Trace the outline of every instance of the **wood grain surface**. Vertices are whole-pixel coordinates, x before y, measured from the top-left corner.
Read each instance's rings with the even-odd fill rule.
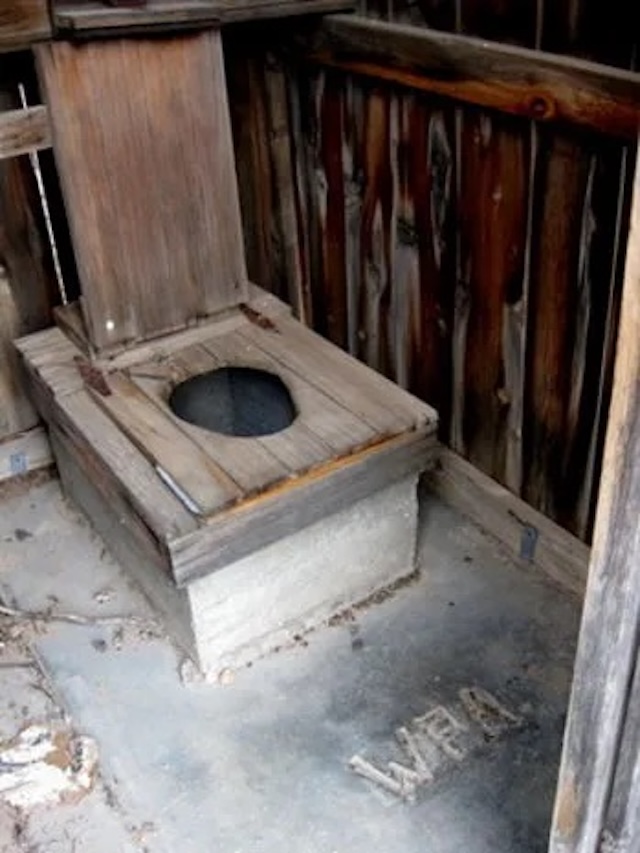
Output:
[[[51,115],[55,156],[63,187],[83,293],[83,306],[91,339],[97,349],[144,338],[177,328],[229,305],[245,301],[248,294],[220,38],[216,32],[172,39],[95,42],[77,46],[62,42],[39,47],[39,69]]]
[[[589,576],[567,723],[550,849],[552,853],[590,853],[605,849],[632,851],[637,844],[637,835],[626,837],[616,834],[637,825],[637,816],[625,811],[638,799],[638,778],[629,773],[631,756],[620,753],[622,746],[632,747],[637,738],[637,685],[633,675],[637,667],[640,618],[640,540],[637,521],[640,514],[640,170],[636,171],[635,196],[627,256],[613,391]],[[616,833],[607,840],[606,831]],[[607,826],[608,809],[611,823]]]

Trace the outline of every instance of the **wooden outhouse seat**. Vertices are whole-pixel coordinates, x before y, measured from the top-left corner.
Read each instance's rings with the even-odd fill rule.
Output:
[[[170,629],[205,669],[214,670],[245,662],[299,635],[349,605],[413,573],[417,510],[416,489],[418,474],[429,466],[436,448],[436,416],[434,411],[297,322],[277,299],[255,291],[252,302],[200,326],[90,364],[83,349],[59,328],[47,330],[17,342],[28,369],[37,406],[48,421],[63,484],[168,620]],[[290,394],[295,413],[290,424],[277,431],[252,437],[231,435],[188,422],[171,410],[172,392],[187,380],[223,368],[250,368],[279,378]]]
[[[167,39],[136,39],[75,45],[59,43],[40,48],[38,65],[50,108],[55,153],[66,202],[82,286],[82,302],[58,311],[58,327],[19,341],[37,406],[48,424],[63,484],[166,619],[172,633],[206,671],[244,663],[295,637],[353,603],[413,573],[417,515],[417,476],[428,466],[436,446],[436,412],[299,323],[282,302],[248,284],[219,33],[212,31]]]

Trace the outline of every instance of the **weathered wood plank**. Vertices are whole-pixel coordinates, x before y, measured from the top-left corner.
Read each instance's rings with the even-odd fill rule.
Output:
[[[638,632],[640,625],[640,542],[638,523],[640,515],[640,170],[636,171],[631,228],[629,237],[613,391],[591,561],[566,730],[550,847],[551,853],[595,853],[601,846],[606,810],[612,785],[637,654]]]
[[[596,303],[598,310],[595,314],[603,335],[601,360],[598,369],[590,368],[590,374],[599,374],[597,389],[591,388],[591,394],[597,394],[591,419],[592,429],[583,474],[583,484],[576,511],[576,518],[579,530],[584,531],[586,540],[591,541],[596,510],[607,421],[611,396],[619,320],[632,184],[630,179],[634,166],[633,152],[627,148],[621,152],[620,173],[616,212],[608,222],[613,232],[613,245],[610,270],[605,274],[609,281],[606,307],[602,296]]]
[[[505,318],[510,306],[522,306],[527,225],[529,129],[511,125],[505,120],[482,113],[466,111],[463,117],[461,147],[460,178],[461,280],[457,286],[466,288],[465,301],[458,297],[458,304],[468,300],[469,308],[465,332],[463,421],[462,430],[464,454],[481,470],[517,491],[520,485],[516,476],[507,477],[507,448],[517,437],[522,426],[509,417],[511,410],[522,396],[524,380],[519,367],[523,347],[522,339],[513,342],[513,354],[505,350]]]
[[[392,435],[404,431],[425,426],[435,431],[438,417],[433,409],[405,392],[390,381],[372,372],[369,368],[350,357],[318,335],[310,332],[293,320],[282,317],[277,319],[273,331],[256,328],[253,337],[257,345],[298,373],[339,404],[347,408],[383,435]]]
[[[322,417],[322,407],[325,397],[316,393],[312,398],[307,392],[313,390],[310,385],[290,371],[282,370],[279,364],[265,356],[251,342],[251,331],[247,338],[239,332],[219,339],[205,342],[204,346],[215,360],[216,367],[233,366],[241,365],[273,373],[284,381],[291,393],[298,413],[296,420],[282,432],[257,438],[257,442],[280,461],[292,474],[297,476],[334,455],[333,449],[308,428],[306,421],[308,417]]]
[[[142,7],[110,6],[97,2],[74,2],[69,0],[55,4],[54,19],[57,26],[62,32],[75,34],[90,35],[131,33],[142,33],[152,30],[163,31],[234,23],[264,19],[343,11],[354,7],[354,0],[150,0]]]
[[[162,412],[163,417],[170,421],[194,443],[236,486],[240,498],[259,492],[290,476],[292,472],[287,466],[256,439],[243,438],[239,449],[239,439],[207,431],[180,419],[171,412],[167,404],[170,391],[177,382],[214,369],[218,366],[217,360],[201,343],[175,353],[160,366],[161,378],[156,379],[145,365],[140,365],[131,371],[132,380]]]
[[[616,325],[621,275],[616,266],[616,229],[619,225],[622,148],[617,140],[589,137],[561,128],[539,127],[532,219],[531,277],[527,323],[527,381],[524,404],[524,438],[523,495],[533,505],[585,540],[589,536],[589,498],[597,487],[599,454],[589,448],[601,444],[602,418],[598,419],[598,395],[606,394],[611,381],[611,365],[606,363],[607,323]],[[548,2],[550,19],[556,22],[551,33],[546,16],[543,37],[552,45],[571,52],[580,43],[585,46],[582,15],[574,18],[570,1]],[[601,55],[597,39],[592,43],[590,55],[598,59]],[[620,39],[620,58],[624,58],[626,38]]]
[[[288,100],[287,79],[283,65],[273,54],[268,54],[265,81],[272,167],[275,185],[279,189],[275,196],[276,206],[275,217],[279,227],[280,265],[282,283],[286,288],[285,297],[292,307],[295,316],[304,323],[306,314],[305,295],[303,281],[303,265],[294,177],[293,142],[290,133],[290,110]]]
[[[634,843],[640,836],[640,660],[636,657],[633,680],[628,693],[625,721],[619,748],[613,784],[602,833],[602,849],[609,849],[617,853],[632,853]]]
[[[201,342],[208,336],[226,333],[234,329],[248,325],[249,321],[243,311],[233,308],[223,311],[211,318],[204,319],[188,329],[138,344],[135,348],[116,347],[108,352],[97,354],[93,348],[89,339],[88,332],[79,302],[72,302],[64,306],[59,306],[53,311],[57,325],[81,352],[91,357],[92,363],[105,369],[117,369],[148,361],[153,358],[158,359],[191,345]],[[250,283],[248,308],[252,311],[270,317],[291,314],[291,307],[262,289]]]
[[[280,488],[241,504],[237,509],[218,514],[195,536],[188,535],[170,543],[175,578],[180,587],[191,581],[309,525],[331,513],[337,512],[364,497],[412,473],[426,469],[431,462],[435,451],[435,439],[415,433],[389,440],[328,466],[322,466],[303,477],[283,483]]]
[[[166,405],[158,406],[141,391],[135,383],[120,373],[109,375],[108,384],[111,393],[105,396],[97,392],[91,392],[94,400],[147,458],[176,484],[181,493],[189,497],[199,514],[205,515],[236,501],[243,493],[220,466],[193,441],[173,420]]]
[[[54,400],[82,389],[83,380],[73,360],[79,353],[75,346],[56,328],[50,328],[30,335],[15,342],[15,347],[22,357],[22,363],[26,368],[30,380],[29,395],[41,416],[47,421],[53,417]]]
[[[238,181],[248,273],[253,282],[281,297],[285,283],[278,277],[279,267],[273,233],[274,184],[270,154],[268,106],[264,72],[265,53],[263,47],[244,38],[242,33],[235,33],[225,38],[225,54],[229,83],[229,101],[238,169]]]
[[[394,214],[394,181],[391,146],[391,112],[392,100],[390,91],[378,87],[364,90],[364,126],[362,140],[362,197],[359,242],[359,293],[356,332],[360,358],[373,368],[388,375],[392,375],[392,361],[389,328],[393,281],[393,264],[392,225]]]
[[[317,15],[340,11],[348,11],[354,9],[357,4],[357,0],[238,0],[225,0],[221,4],[220,18],[223,23],[231,23],[289,16],[297,16],[312,14]]]
[[[257,344],[250,330],[244,330],[239,333],[244,345],[244,357],[264,369],[270,370],[281,376],[291,390],[295,400],[299,402],[300,414],[305,423],[305,428],[317,436],[323,445],[332,449],[334,455],[343,455],[369,443],[375,438],[375,431],[367,424],[346,408],[320,392],[305,378],[287,367],[286,360],[274,358],[265,348]],[[325,451],[324,459],[328,458]]]
[[[545,122],[563,122],[634,140],[640,123],[640,75],[631,72],[607,67],[586,61],[410,26],[379,22],[357,16],[327,16],[318,24],[291,35],[296,54],[309,61],[474,104]]]
[[[51,37],[52,33],[51,22],[49,16],[47,0],[8,0],[0,5],[0,53],[28,48],[31,44]]]
[[[392,309],[394,332],[395,379],[438,411],[441,436],[448,436],[451,412],[452,347],[455,265],[455,236],[453,217],[455,202],[455,165],[453,153],[452,114],[437,107],[421,96],[404,96],[399,102],[400,124],[397,152],[397,192]]]
[[[91,398],[87,390],[80,391],[55,400],[51,423],[73,444],[75,457],[82,466],[96,473],[96,485],[111,492],[114,505],[124,508],[139,529],[142,539],[156,556],[165,554],[164,540],[182,536],[196,529],[197,525],[195,518],[163,483],[153,465],[136,447]]]
[[[457,376],[463,376],[461,403],[455,407],[462,423],[454,424],[453,435],[462,437],[458,449],[479,468],[517,493],[520,488],[521,418],[524,377],[524,324],[517,321],[525,306],[525,261],[527,253],[530,144],[531,132],[528,123],[507,116],[466,108],[459,113],[459,248],[456,304],[463,308],[464,318],[455,318],[459,328],[456,338],[460,346],[454,355],[464,363],[455,367]],[[458,27],[465,34],[516,41],[523,46],[535,46],[535,3],[527,0],[516,10],[494,0],[461,0]]]
[[[37,106],[0,113],[0,160],[44,149],[51,146],[50,126],[46,106]]]
[[[590,548],[458,455],[444,448],[439,452],[438,463],[428,477],[429,487],[445,501],[461,511],[502,543],[514,558],[534,565],[566,589],[580,596],[585,592]]]
[[[27,156],[0,161],[0,438],[23,431],[37,424],[38,419],[24,387],[24,376],[12,343],[15,338],[43,328],[50,324],[52,307],[59,300],[50,251],[44,231],[40,201],[33,172]],[[0,88],[0,110],[18,107],[17,90]]]
[[[62,430],[55,427],[50,434],[58,466],[63,490],[85,514],[112,554],[119,562],[125,572],[137,582],[152,604],[160,613],[172,635],[188,654],[195,656],[195,643],[190,628],[190,613],[186,591],[177,590],[170,572],[167,553],[157,550],[157,544],[135,513],[108,465],[96,454],[87,455],[85,447]]]
[[[320,248],[321,266],[316,274],[315,301],[314,314],[319,330],[338,346],[346,349],[348,340],[347,297],[345,261],[345,206],[342,155],[343,121],[343,82],[334,74],[328,73],[322,77],[317,94],[317,122],[318,138],[316,144],[318,160],[314,177],[318,188],[319,204]]]
[[[188,322],[247,299],[248,293],[220,35],[214,32],[169,39],[103,41],[76,46],[62,42],[38,47],[38,62],[51,117],[55,153],[65,195],[83,293],[83,306],[91,339],[98,349],[184,327]]]

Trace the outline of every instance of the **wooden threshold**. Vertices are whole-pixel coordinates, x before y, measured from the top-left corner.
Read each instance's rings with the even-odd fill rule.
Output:
[[[561,122],[635,141],[640,127],[640,74],[578,59],[414,26],[383,22],[355,15],[331,15],[308,27],[290,33],[288,44],[297,59],[404,86],[467,103],[543,122]]]
[[[454,452],[444,448],[440,451],[438,464],[428,476],[428,482],[433,491],[446,502],[458,509],[502,543],[513,557],[535,566],[572,593],[582,596],[585,590],[590,551],[587,545],[521,500]]]

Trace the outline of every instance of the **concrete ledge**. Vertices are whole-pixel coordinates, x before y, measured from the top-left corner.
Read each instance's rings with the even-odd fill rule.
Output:
[[[318,626],[348,606],[363,600],[414,571],[417,528],[417,475],[412,475],[399,482],[375,493],[345,509],[274,543],[187,586],[200,668],[211,674],[225,668],[242,666],[293,640],[295,636]]]

